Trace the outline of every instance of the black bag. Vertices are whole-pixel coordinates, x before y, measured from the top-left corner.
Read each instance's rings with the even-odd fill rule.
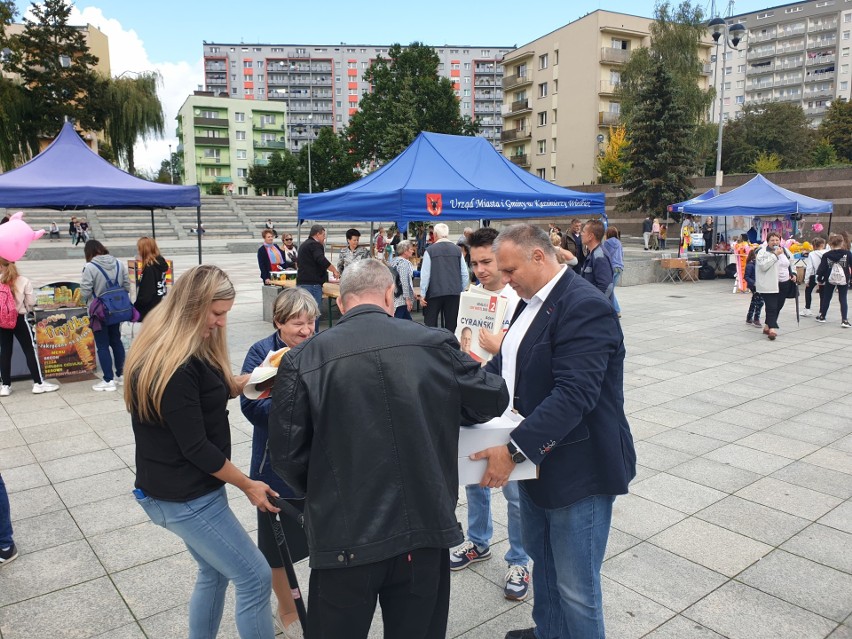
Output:
[[[134,309],[128,293],[118,282],[121,272],[121,267],[120,262],[116,264],[117,268],[115,280],[111,280],[104,269],[93,261],[92,263],[104,276],[107,282],[107,289],[97,298],[102,302],[104,315],[104,323],[108,326],[119,324],[126,321],[132,321]]]
[[[725,277],[733,279],[736,278],[736,264],[729,264],[725,266]]]
[[[710,264],[705,262],[706,263],[702,264],[698,271],[699,280],[714,280],[716,276],[715,268]]]
[[[400,275],[398,269],[392,263],[387,263],[387,267],[389,268],[394,279],[394,298],[399,297],[403,295],[403,287]]]

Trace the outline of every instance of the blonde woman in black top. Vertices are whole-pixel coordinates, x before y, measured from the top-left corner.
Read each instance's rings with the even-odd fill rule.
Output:
[[[131,348],[125,367],[125,402],[131,415],[136,444],[137,471],[134,495],[153,522],[179,535],[198,564],[198,576],[189,609],[189,638],[215,637],[221,620],[228,581],[233,581],[236,591],[236,624],[241,639],[271,639],[275,635],[270,605],[271,579],[270,567],[227,504],[226,482],[240,488],[252,504],[263,511],[278,511],[268,502],[267,495],[278,496],[266,483],[248,478],[230,461],[231,445],[227,401],[241,392],[249,376],[232,376],[226,340],[226,316],[234,304],[235,291],[226,274],[215,266],[204,265],[191,268],[176,281],[171,293],[148,314],[144,327]]]

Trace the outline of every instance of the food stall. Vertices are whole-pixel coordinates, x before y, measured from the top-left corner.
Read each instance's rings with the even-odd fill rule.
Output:
[[[81,302],[79,284],[74,282],[58,282],[35,289],[37,300],[35,309],[28,321],[33,322],[37,358],[43,374],[45,378],[54,378],[94,372],[96,368],[96,353],[93,333],[89,326],[88,310]]]

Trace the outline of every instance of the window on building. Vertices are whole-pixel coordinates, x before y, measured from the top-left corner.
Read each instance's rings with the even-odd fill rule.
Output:
[[[246,178],[248,175],[248,169],[246,168],[237,168],[237,177],[240,178]]]
[[[232,87],[231,90],[231,94],[233,95],[237,95],[238,91],[237,87]]]
[[[464,89],[463,94],[465,97],[469,97],[471,94],[471,90],[469,89]]]
[[[465,76],[463,80],[463,83],[466,84],[470,84],[470,78],[469,76]]]
[[[296,56],[305,57],[307,54],[306,48],[296,48]]]
[[[852,13],[845,13],[843,17],[843,22],[846,23],[852,23]]]
[[[545,82],[538,85],[538,90],[539,98],[546,97],[548,93],[548,86],[547,82]]]
[[[491,51],[489,50],[481,50],[481,51],[480,55],[483,57],[490,57],[491,55]]]
[[[552,138],[551,141],[551,153],[556,153],[556,148],[557,138]]]
[[[745,84],[745,81],[743,80],[737,80],[735,87],[739,89],[744,88]]]
[[[247,151],[244,149],[238,149],[236,152],[236,158],[239,159],[247,159]]]
[[[246,73],[248,74],[244,74],[244,81],[247,82],[252,82],[253,80],[253,75],[250,73]]]
[[[219,113],[218,111],[208,110],[202,110],[201,113],[201,117],[204,118],[208,118],[215,119],[219,118]]]
[[[276,124],[276,114],[262,114],[260,117],[261,124]]]
[[[546,140],[541,140],[537,141],[537,153],[540,155],[546,154]]]
[[[553,92],[554,94],[558,93],[558,80],[554,79],[553,82]]]
[[[548,68],[548,54],[544,54],[540,55],[538,59],[539,61],[539,66],[538,68],[543,70]]]
[[[743,104],[744,102],[744,97],[743,95],[739,95],[735,97],[735,100],[736,104]]]
[[[540,169],[536,169],[536,174],[539,179],[545,180],[546,178],[546,169],[542,168],[538,168]]]
[[[253,64],[253,61],[251,60],[244,60],[243,63],[244,68],[252,68]]]
[[[731,88],[731,82],[725,82],[724,85],[724,89],[726,90],[730,90]]]
[[[471,63],[469,62],[465,62],[463,66],[464,70],[470,70],[471,68]]]
[[[551,124],[556,124],[557,122],[557,109],[553,109],[552,112]]]
[[[210,177],[217,177],[221,176],[221,167],[205,167],[204,172],[205,176]]]
[[[220,158],[221,154],[221,149],[209,149],[205,148],[203,152],[203,158]]]
[[[842,34],[842,39],[845,40],[850,40],[850,35],[852,35],[852,32],[848,31],[844,31]]]
[[[244,95],[251,95],[252,93],[252,89],[248,88],[245,88],[244,91]]]
[[[732,67],[725,67],[724,72],[725,75],[730,75],[732,72]]]
[[[746,65],[738,65],[737,68],[737,72],[740,73],[745,73],[746,69]]]
[[[262,74],[257,74],[256,79],[257,82],[262,83],[264,82],[264,75]]]
[[[249,194],[248,191],[248,187],[246,187],[240,186],[242,187],[238,187],[238,195],[243,195],[247,196]]]
[[[246,133],[245,131],[241,131],[237,130],[239,131],[235,131],[235,139],[238,141],[242,141],[246,140]]]
[[[336,116],[336,122],[340,123],[341,121],[342,123],[342,115],[338,114]]]
[[[551,181],[556,182],[557,177],[557,173],[556,168],[554,165],[552,168],[551,166]]]
[[[850,51],[851,50],[847,47],[841,49],[841,57],[849,57]]]
[[[265,89],[262,87],[260,87],[256,89],[258,96],[263,96],[265,92]]]
[[[470,110],[471,106],[471,102],[469,101],[464,101],[462,104],[462,108],[465,110]]]
[[[232,82],[236,82],[237,78],[237,75],[235,74],[231,74],[231,80]]]
[[[542,111],[537,114],[538,126],[545,126],[547,123],[547,113],[546,111]]]
[[[849,65],[847,64],[843,64],[840,68],[840,73],[845,75],[849,73]]]
[[[849,82],[847,81],[841,81],[840,83],[840,87],[841,91],[847,91],[849,86]]]

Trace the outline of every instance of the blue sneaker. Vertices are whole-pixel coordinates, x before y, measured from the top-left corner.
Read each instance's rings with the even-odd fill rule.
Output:
[[[510,565],[505,579],[504,596],[507,600],[518,601],[522,601],[527,597],[529,590],[530,572],[526,566],[516,565]]]
[[[462,545],[450,552],[450,569],[454,571],[463,569],[473,563],[484,561],[491,558],[490,547],[486,547],[484,550],[480,550],[472,541],[465,541]]]

